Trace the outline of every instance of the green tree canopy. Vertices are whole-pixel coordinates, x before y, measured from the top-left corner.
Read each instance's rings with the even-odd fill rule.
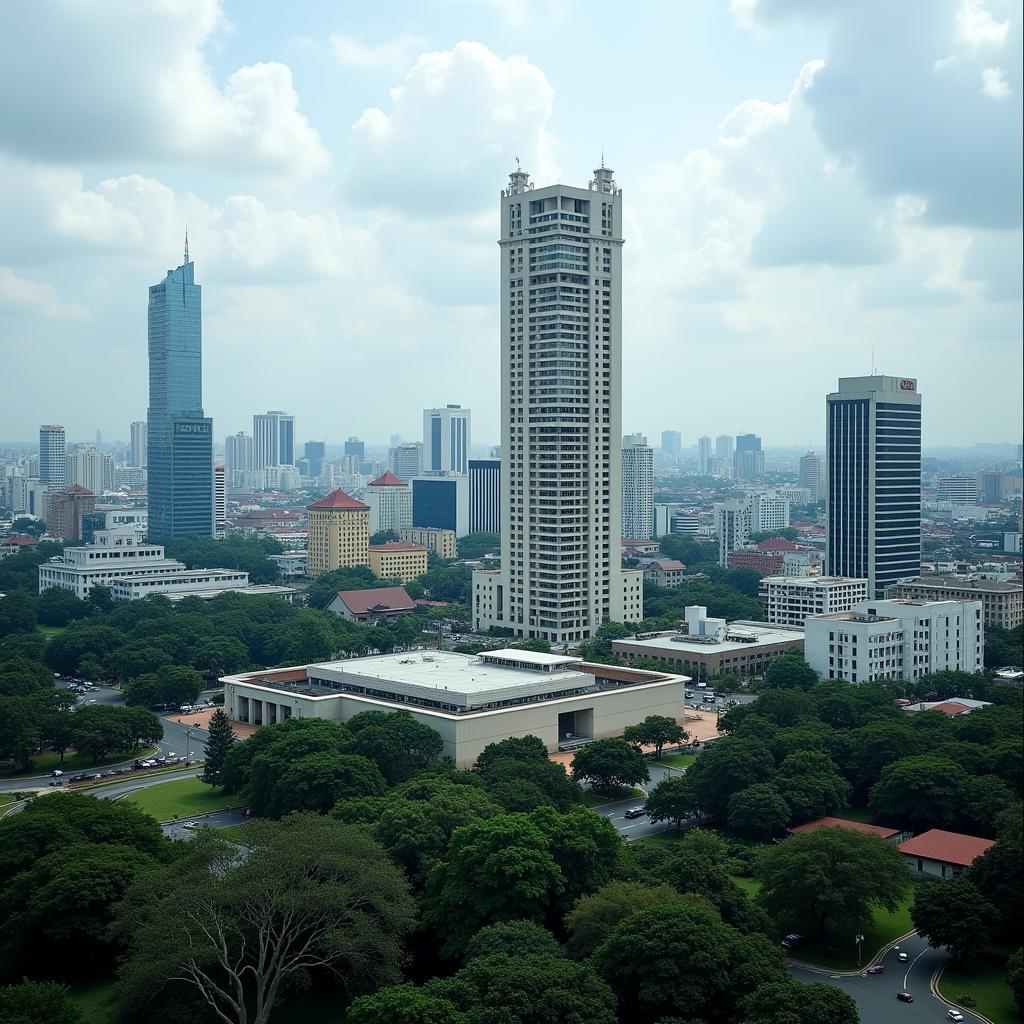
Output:
[[[774,773],[774,760],[768,747],[761,741],[729,736],[719,740],[700,753],[686,773],[691,780],[698,803],[703,812],[724,818],[728,816],[729,802],[733,795],[756,783],[770,781]]]
[[[54,982],[38,982],[25,979],[20,984],[0,986],[0,1024],[37,1024],[44,1021],[48,1024],[82,1024],[81,1014],[69,998],[67,987]]]
[[[549,931],[532,921],[521,920],[502,922],[484,927],[470,940],[463,957],[464,962],[479,957],[497,955],[516,957],[539,955],[565,957],[565,950]]]
[[[793,689],[809,691],[819,683],[818,673],[809,666],[802,655],[797,653],[787,653],[771,662],[765,673],[761,685],[761,690],[782,689]]]
[[[961,962],[988,945],[997,920],[996,910],[968,877],[961,876],[943,880],[927,881],[918,886],[911,910],[911,918],[917,931],[935,948],[946,947],[955,961]]]
[[[681,743],[688,739],[688,734],[676,720],[667,716],[652,715],[647,717],[638,724],[627,726],[623,732],[623,739],[627,742],[638,746],[654,745],[656,759],[660,760],[664,746],[673,743]]]
[[[860,1017],[856,1003],[847,993],[831,985],[823,983],[805,984],[788,979],[766,983],[741,1001],[739,1007],[744,1024],[841,1024],[859,1024]]]
[[[645,757],[633,746],[623,739],[610,738],[591,741],[575,753],[572,765],[572,776],[575,780],[589,782],[598,793],[611,794],[624,787],[630,787],[649,778]]]
[[[730,829],[749,839],[764,841],[783,832],[791,816],[790,807],[773,784],[766,783],[755,783],[730,797],[727,822]]]
[[[953,761],[930,754],[921,754],[903,758],[888,765],[882,771],[879,780],[870,790],[869,809],[878,819],[903,826],[916,832],[932,828],[954,828],[965,807],[969,779],[965,771]]]

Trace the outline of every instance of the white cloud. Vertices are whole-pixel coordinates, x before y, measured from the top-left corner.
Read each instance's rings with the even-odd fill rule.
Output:
[[[553,91],[542,70],[522,56],[499,57],[482,43],[462,41],[449,50],[421,54],[401,85],[391,89],[388,109],[367,108],[352,128],[353,167],[346,183],[346,193],[355,203],[399,209],[423,218],[472,213],[494,203],[517,154],[537,180],[555,180],[554,141],[547,128],[553,105]]]
[[[1009,33],[1010,25],[1009,21],[997,21],[981,0],[961,0],[956,13],[956,29],[960,38],[972,47],[991,46],[1000,46],[1005,43]]]
[[[383,69],[399,72],[406,70],[412,62],[413,53],[424,49],[427,45],[427,39],[413,35],[400,35],[376,44],[368,43],[356,36],[340,34],[330,36],[330,48],[333,55],[343,66],[366,70],[376,70]]]
[[[98,161],[128,157],[185,160],[201,166],[262,175],[303,177],[325,170],[330,158],[313,126],[302,113],[289,66],[273,61],[239,67],[221,84],[215,78],[203,52],[226,24],[218,0],[148,0],[38,0],[6,7],[0,45],[0,135],[7,150],[58,162]]]
[[[85,319],[89,314],[88,308],[78,303],[66,304],[61,303],[55,289],[49,285],[31,281],[19,276],[10,266],[0,266],[0,313],[32,314],[52,319]]]
[[[989,67],[983,69],[981,73],[982,85],[981,91],[987,97],[998,100],[1003,99],[1010,95],[1011,90],[1000,67]]]

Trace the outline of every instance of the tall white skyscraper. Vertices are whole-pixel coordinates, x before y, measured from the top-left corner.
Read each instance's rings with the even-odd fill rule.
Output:
[[[715,457],[721,460],[725,460],[731,462],[733,454],[734,438],[730,435],[718,435],[715,440]]]
[[[470,445],[470,410],[462,408],[458,405],[449,405],[443,408],[425,409],[423,415],[423,472],[427,474],[450,473],[467,474]]]
[[[812,500],[817,501],[823,496],[822,469],[821,459],[816,452],[809,451],[799,459],[799,486],[810,491],[812,495]]]
[[[748,499],[734,500],[714,504],[715,521],[719,544],[719,564],[724,567],[728,565],[728,557],[732,552],[745,546],[749,541],[753,526],[753,513],[752,502]]]
[[[421,442],[405,442],[393,447],[389,451],[388,465],[391,472],[404,481],[408,481],[422,474],[423,470],[423,446]]]
[[[213,506],[214,519],[213,524],[213,537],[222,538],[226,535],[226,494],[227,486],[225,465],[214,465],[213,470],[213,493],[214,497]]]
[[[653,481],[653,450],[648,446],[646,437],[640,433],[623,437],[622,454],[622,537],[637,540],[650,540],[654,534]]]
[[[144,469],[147,465],[147,421],[133,421],[130,427],[130,466]]]
[[[712,447],[711,438],[705,435],[698,438],[698,474],[705,475],[710,472]]]
[[[228,435],[225,439],[225,466],[229,480],[232,486],[240,486],[241,474],[251,472],[254,468],[254,447],[253,438],[244,432],[233,435]]]
[[[478,628],[496,625],[511,628],[516,635],[542,638],[559,645],[588,638],[606,620],[635,621],[643,617],[640,572],[621,570],[621,300],[622,196],[609,169],[601,166],[585,189],[560,184],[534,189],[526,172],[516,169],[501,196],[501,570],[474,573],[474,619]]]
[[[65,429],[62,425],[42,425],[39,431],[39,478],[49,491],[63,490],[68,484],[66,440]]]
[[[827,575],[868,579],[868,599],[884,597],[887,585],[920,575],[921,549],[921,399],[915,379],[884,376],[839,378],[839,391],[827,395]]]
[[[257,414],[253,416],[254,469],[262,469],[268,466],[294,465],[294,416],[273,409],[265,414]]]
[[[114,482],[114,461],[110,453],[101,451],[92,445],[82,443],[75,446],[67,455],[67,470],[69,484],[76,484],[87,489],[97,496],[102,495],[104,491],[112,490]]]

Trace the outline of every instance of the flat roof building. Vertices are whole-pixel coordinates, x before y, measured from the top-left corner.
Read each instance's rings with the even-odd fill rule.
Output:
[[[422,575],[427,571],[428,557],[427,547],[417,544],[393,541],[378,545],[370,545],[368,549],[369,566],[374,575],[383,580],[398,580],[403,583]]]
[[[1010,630],[1024,622],[1024,585],[1017,582],[957,576],[934,575],[919,577],[898,583],[888,589],[886,596],[903,599],[978,601],[982,603],[984,624]]]
[[[282,721],[294,716],[344,720],[366,710],[407,710],[419,721],[439,731],[445,743],[444,751],[461,768],[470,767],[487,744],[516,736],[537,735],[550,751],[572,748],[593,739],[620,735],[625,727],[656,713],[679,720],[683,712],[685,676],[587,663],[578,658],[504,648],[475,655],[436,651],[386,655],[224,676],[226,710],[233,720],[258,725]]]
[[[764,603],[767,622],[774,624],[802,629],[808,616],[830,614],[847,611],[856,603],[867,598],[868,583],[866,579],[826,576],[791,577],[783,576],[766,576],[760,582],[759,595]]]

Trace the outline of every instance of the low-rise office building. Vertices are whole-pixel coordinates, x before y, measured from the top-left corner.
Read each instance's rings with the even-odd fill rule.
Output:
[[[224,676],[225,709],[232,720],[256,725],[269,724],[293,717],[317,717],[343,721],[365,710],[407,711],[417,720],[441,733],[445,755],[452,757],[458,768],[469,768],[488,744],[512,737],[539,736],[550,751],[575,748],[592,739],[621,735],[624,728],[655,714],[682,720],[685,676],[587,663],[578,658],[511,649],[469,655],[438,651],[386,655]]]
[[[930,673],[947,670],[974,673],[983,669],[984,628],[981,602],[889,600],[871,600],[854,605],[849,611],[806,618],[805,624],[805,656],[808,663],[824,678],[859,683],[880,679],[912,681]]]
[[[250,587],[248,572],[231,569],[182,569],[181,571],[150,575],[136,575],[116,580],[111,584],[112,597],[116,600],[137,600],[156,593],[191,595],[211,591],[224,592],[230,590],[242,590]]]
[[[982,605],[984,625],[1010,630],[1024,622],[1024,585],[1018,582],[949,575],[921,576],[895,584],[887,589],[887,597],[931,601],[947,600],[968,601],[980,601]]]
[[[398,580],[404,583],[424,574],[427,570],[428,557],[427,548],[421,545],[403,542],[389,542],[382,544],[369,546],[368,551],[369,568],[379,579]]]
[[[993,840],[936,829],[932,829],[899,844],[898,849],[912,874],[943,878],[961,875],[994,844]]]
[[[443,559],[452,559],[456,557],[457,551],[457,543],[455,530],[421,527],[412,527],[398,531],[400,540],[405,543],[421,545]]]
[[[784,576],[766,576],[760,580],[759,595],[763,600],[767,622],[790,627],[803,628],[806,618],[813,615],[822,615],[848,611],[854,604],[867,598],[867,579],[825,576],[790,577]]]

